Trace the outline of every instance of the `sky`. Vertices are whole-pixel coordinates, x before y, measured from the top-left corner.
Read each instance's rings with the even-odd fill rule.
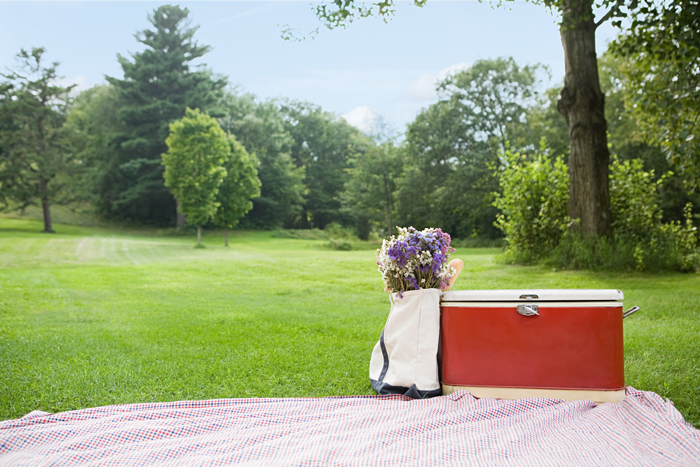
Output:
[[[397,133],[402,132],[421,110],[438,100],[435,88],[437,80],[480,59],[512,57],[521,65],[541,63],[549,68],[552,78],[542,75],[546,87],[564,82],[564,59],[556,18],[544,7],[520,1],[501,7],[475,1],[430,1],[421,9],[406,2],[398,2],[394,19],[386,23],[376,18],[358,20],[346,29],[328,30],[322,27],[312,40],[308,34],[321,25],[312,10],[312,2],[288,1],[193,1],[177,3],[190,10],[191,24],[201,26],[195,37],[199,43],[212,46],[213,50],[195,63],[203,63],[215,73],[228,76],[230,84],[242,92],[251,92],[261,99],[286,98],[311,102],[344,118],[362,130],[372,132],[382,123]],[[13,2],[0,0],[0,71],[16,65],[15,56],[21,48],[46,47],[48,60],[60,62],[59,74],[82,89],[105,82],[104,76],[123,77],[116,54],[128,55],[144,49],[134,38],[134,32],[149,28],[147,14],[165,2],[137,1],[108,2],[96,1],[31,1]],[[597,30],[597,48],[600,55],[617,33],[608,23]],[[284,41],[281,36],[286,25],[307,38],[302,41]]]

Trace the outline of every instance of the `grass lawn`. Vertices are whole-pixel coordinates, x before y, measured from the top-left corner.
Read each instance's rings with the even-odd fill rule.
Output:
[[[17,418],[35,409],[53,412],[111,404],[235,397],[285,397],[372,394],[367,375],[370,355],[390,309],[371,250],[336,251],[321,248],[327,242],[273,238],[270,233],[234,232],[229,249],[223,247],[223,238],[205,233],[206,249],[194,249],[195,238],[158,236],[150,232],[133,232],[58,225],[54,235],[40,233],[41,223],[33,220],[0,218],[0,419]],[[643,310],[625,320],[626,384],[670,398],[689,422],[700,428],[700,274],[617,274],[559,271],[537,267],[504,266],[493,261],[498,249],[462,249],[455,254],[466,262],[455,289],[532,288],[620,288],[625,294],[625,306],[639,305]]]

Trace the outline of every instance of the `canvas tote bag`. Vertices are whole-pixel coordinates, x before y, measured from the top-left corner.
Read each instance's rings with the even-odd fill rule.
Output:
[[[437,289],[431,288],[404,292],[402,299],[396,294],[392,294],[391,299],[392,303],[390,312],[378,343],[374,347],[370,363],[370,380],[373,388],[379,394],[402,394],[416,399],[438,396],[442,394],[438,369],[438,352],[440,333],[440,300],[442,293]]]

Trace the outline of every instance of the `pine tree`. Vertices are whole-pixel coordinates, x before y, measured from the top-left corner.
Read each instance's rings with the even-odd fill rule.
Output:
[[[146,46],[146,50],[132,55],[133,61],[119,55],[118,59],[124,74],[124,79],[108,77],[108,82],[116,88],[120,107],[118,118],[121,127],[111,140],[115,149],[111,158],[101,162],[109,167],[99,171],[103,176],[96,185],[102,199],[103,215],[147,223],[165,225],[174,223],[176,215],[176,202],[164,185],[161,154],[167,151],[165,141],[169,133],[169,124],[183,116],[187,107],[212,112],[221,98],[227,79],[213,76],[211,71],[204,68],[193,69],[190,64],[211,50],[209,46],[198,45],[193,38],[198,28],[189,26],[187,19],[190,11],[173,5],[162,5],[148,17],[154,28],[138,32],[135,36],[138,41]]]
[[[22,209],[40,200],[44,218],[44,232],[53,233],[50,205],[64,194],[61,178],[65,179],[75,164],[66,140],[63,126],[69,99],[69,92],[73,86],[63,87],[58,85],[57,65],[56,61],[46,68],[41,62],[45,52],[45,48],[33,48],[31,52],[23,50],[16,56],[22,64],[19,70],[3,76],[9,80],[0,84],[0,206],[13,209]]]

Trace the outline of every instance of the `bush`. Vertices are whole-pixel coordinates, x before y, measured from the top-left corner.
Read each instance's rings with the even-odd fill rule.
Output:
[[[503,194],[497,194],[494,205],[502,211],[497,217],[495,225],[504,232],[508,246],[506,256],[513,261],[519,263],[531,263],[542,259],[549,255],[559,243],[568,223],[568,185],[567,168],[561,156],[553,160],[542,151],[536,155],[535,160],[530,160],[524,155],[507,151],[505,155],[506,160],[503,169],[497,174]]]
[[[318,229],[278,229],[273,232],[273,237],[276,238],[304,239],[305,240],[326,240],[329,238],[326,232]]]
[[[317,229],[278,229],[273,232],[273,237],[278,238],[289,238],[309,240],[328,240],[335,239],[358,240],[352,228],[344,227],[337,223],[329,223],[323,230]]]
[[[613,234],[608,237],[584,238],[577,233],[567,215],[568,199],[568,179],[562,158],[553,161],[542,152],[530,161],[520,154],[506,153],[506,166],[499,174],[503,194],[497,197],[496,204],[502,211],[495,224],[505,233],[508,244],[505,257],[508,261],[516,263],[529,263],[541,261],[559,268],[656,271],[661,270],[694,271],[700,269],[700,253],[698,249],[697,229],[692,225],[692,204],[685,207],[685,223],[677,222],[663,223],[661,210],[658,205],[659,187],[667,180],[668,174],[654,182],[654,171],[645,172],[641,160],[620,161],[613,157],[610,169],[610,192]]]
[[[348,251],[352,250],[352,244],[345,240],[331,240],[328,245],[329,248],[336,250],[344,251]]]
[[[494,239],[486,237],[477,236],[463,239],[452,239],[451,246],[455,248],[502,248],[506,246],[506,242],[505,239],[501,238]]]
[[[341,224],[333,222],[325,226],[324,231],[329,239],[338,239],[353,240],[357,240],[357,237],[355,233],[354,229],[342,226]]]

